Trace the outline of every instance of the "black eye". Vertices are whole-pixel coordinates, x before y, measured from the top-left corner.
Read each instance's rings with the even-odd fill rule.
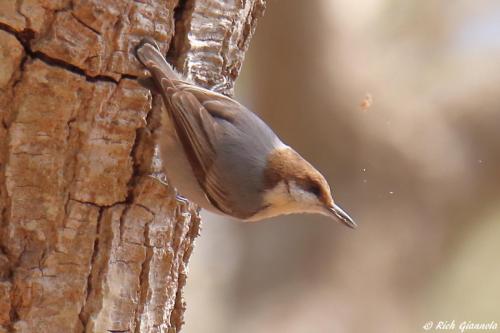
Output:
[[[316,184],[312,184],[309,188],[309,192],[314,194],[315,196],[319,197],[321,193],[321,188]]]

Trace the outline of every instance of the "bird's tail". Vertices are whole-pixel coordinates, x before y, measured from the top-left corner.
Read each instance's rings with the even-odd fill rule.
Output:
[[[147,39],[143,39],[136,49],[137,58],[146,68],[150,72],[152,77],[156,84],[160,87],[166,88],[165,85],[175,88],[173,81],[179,81],[181,80],[180,76],[166,60],[161,53],[157,44],[153,40]]]

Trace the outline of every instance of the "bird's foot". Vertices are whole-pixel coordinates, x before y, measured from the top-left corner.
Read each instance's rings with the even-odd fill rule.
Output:
[[[178,214],[182,215],[184,217],[188,217],[192,214],[189,213],[189,200],[186,198],[178,194],[177,194],[175,198],[176,198],[177,205],[176,209]]]

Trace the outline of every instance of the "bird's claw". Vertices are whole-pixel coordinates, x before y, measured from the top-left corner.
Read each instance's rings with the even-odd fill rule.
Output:
[[[188,199],[178,194],[177,194],[175,198],[177,203],[177,205],[176,209],[178,214],[184,216],[182,217],[187,217],[191,215],[188,210],[189,206],[189,202],[190,203]]]

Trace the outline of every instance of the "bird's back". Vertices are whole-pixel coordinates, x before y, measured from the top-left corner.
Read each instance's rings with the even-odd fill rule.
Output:
[[[266,156],[269,156],[271,151],[285,146],[268,126],[258,117],[246,108],[242,108],[232,123],[225,120],[218,120],[221,126],[225,126],[224,135],[219,138],[220,142],[217,146],[216,159],[213,167],[218,170],[222,170],[231,171],[223,173],[222,180],[231,189],[230,198],[238,203],[239,210],[238,214],[244,219],[250,218],[254,214],[262,207],[263,203],[261,194],[264,186],[263,182],[264,178],[263,172],[267,163]],[[252,145],[247,143],[252,141]]]

